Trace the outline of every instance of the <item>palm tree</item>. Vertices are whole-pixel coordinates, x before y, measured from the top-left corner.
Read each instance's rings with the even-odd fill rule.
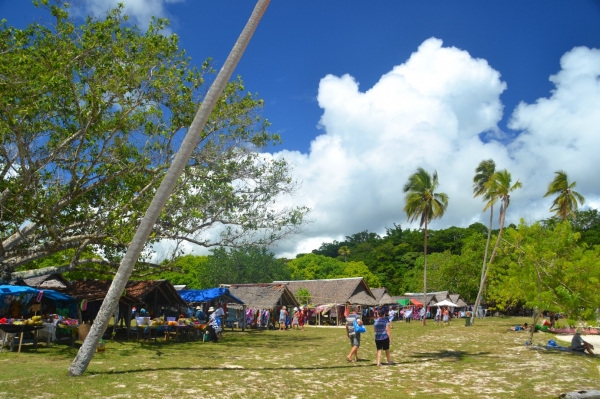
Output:
[[[547,197],[551,195],[558,194],[549,211],[554,212],[566,222],[568,215],[575,217],[575,213],[578,209],[578,205],[583,205],[585,202],[585,198],[579,193],[572,190],[576,185],[576,181],[569,184],[566,172],[560,170],[555,172],[556,175],[553,181],[549,184],[548,189],[544,197]]]
[[[416,172],[410,176],[408,182],[404,185],[403,192],[406,193],[404,210],[410,222],[420,219],[420,227],[424,227],[424,286],[423,291],[424,299],[423,306],[426,306],[427,286],[427,245],[428,225],[429,221],[443,216],[448,204],[448,196],[444,193],[436,193],[435,191],[439,184],[436,170],[431,177],[423,168],[418,168]],[[422,324],[425,325],[425,319]]]
[[[492,181],[495,173],[495,162],[491,159],[481,161],[476,169],[476,173],[473,179],[473,189],[474,197],[483,196],[484,201],[488,201],[484,208],[484,212],[488,207],[490,210],[490,216],[487,239],[486,244],[480,279],[480,288],[483,283],[486,267],[493,222],[493,206],[497,198],[492,189],[493,187]],[[473,312],[471,319],[471,324],[473,324],[475,317]]]
[[[94,354],[97,344],[107,327],[110,319],[114,313],[120,297],[158,217],[162,209],[169,198],[194,149],[198,144],[205,125],[215,105],[225,88],[233,72],[256,29],[261,18],[271,0],[258,0],[250,18],[209,90],[191,124],[178,152],[168,170],[134,236],[123,259],[88,335],[68,370],[68,374],[72,376],[80,376],[85,372]]]
[[[344,257],[344,262],[346,262],[346,258],[351,252],[348,246],[343,246],[339,248],[338,253],[339,255]]]
[[[522,187],[522,185],[518,180],[511,186],[511,174],[505,169],[501,171],[495,172],[492,178],[484,185],[486,189],[490,194],[490,199],[484,210],[492,206],[497,200],[501,201],[499,220],[499,231],[489,262],[485,268],[483,276],[480,282],[480,286],[473,311],[477,312],[481,299],[490,266],[494,262],[501,239],[505,222],[505,218],[507,209],[510,204],[510,193],[517,189]]]

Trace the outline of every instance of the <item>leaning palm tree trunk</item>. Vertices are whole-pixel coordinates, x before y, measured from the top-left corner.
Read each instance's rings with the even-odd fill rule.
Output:
[[[428,220],[429,219],[425,218],[424,241],[424,268],[423,303],[423,307],[425,311],[425,317],[422,322],[422,325],[426,325],[427,310],[426,305],[427,307],[427,301],[426,303],[427,297],[427,240],[428,224]]]
[[[482,292],[482,287],[484,283],[484,277],[486,273],[487,258],[489,249],[489,245],[491,240],[491,234],[493,223],[493,204],[490,209],[490,219],[486,244],[483,263],[482,268],[480,280],[480,286],[479,291]],[[472,312],[471,317],[470,324],[473,325],[475,318],[475,312]],[[478,306],[478,301],[476,301],[476,305]],[[480,299],[479,294],[478,297]]]
[[[70,376],[80,376],[85,372],[92,358],[99,340],[103,334],[123,292],[137,260],[146,243],[156,221],[161,211],[171,194],[194,149],[198,144],[205,125],[216,103],[238,63],[270,1],[271,0],[258,0],[251,16],[200,107],[170,167],[138,228],[134,237],[124,257],[89,333],[68,371]]]
[[[506,211],[506,207],[501,206],[500,211],[500,226],[498,236],[496,240],[492,254],[489,262],[485,268],[485,271],[481,279],[478,294],[475,303],[473,311],[474,313],[477,312],[479,305],[481,301],[483,291],[488,275],[489,269],[495,258],[497,253],[497,250],[501,241],[502,234],[505,220]],[[472,319],[474,316],[472,314]]]

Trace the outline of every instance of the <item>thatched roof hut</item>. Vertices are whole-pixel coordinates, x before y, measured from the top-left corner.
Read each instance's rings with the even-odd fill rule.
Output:
[[[381,306],[397,304],[389,294],[386,288],[384,287],[380,287],[382,288],[372,288],[371,291],[373,294],[375,298]]]
[[[377,306],[378,302],[375,298],[371,290],[362,277],[354,277],[352,278],[329,279],[315,280],[281,281],[276,281],[273,283],[286,284],[290,291],[294,294],[301,288],[307,289],[310,294],[312,303],[316,305],[336,303],[334,304],[344,304],[348,303],[353,305],[370,306]]]
[[[259,284],[234,284],[228,285],[224,284],[220,286],[229,288],[230,293],[244,302],[247,308],[252,309],[273,309],[284,305],[292,307],[301,305],[289,289],[286,284],[276,283],[261,283]]]
[[[465,307],[469,306],[468,305],[462,298],[460,294],[450,294],[449,296],[449,300],[453,303],[457,304],[459,308]]]

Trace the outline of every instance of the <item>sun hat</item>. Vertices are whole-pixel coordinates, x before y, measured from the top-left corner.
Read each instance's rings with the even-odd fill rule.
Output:
[[[298,307],[294,307],[293,311],[294,309],[294,311],[298,311]]]
[[[202,307],[198,306],[194,309],[199,310],[201,310],[201,308]]]
[[[283,306],[282,309],[286,310],[287,309],[286,306]]]
[[[211,306],[208,310],[208,312],[214,312],[215,308],[214,310],[214,307]]]
[[[577,328],[575,333],[577,334],[581,334],[582,332],[582,328]]]

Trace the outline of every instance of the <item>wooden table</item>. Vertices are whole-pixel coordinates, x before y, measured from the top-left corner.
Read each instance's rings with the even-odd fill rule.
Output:
[[[4,324],[0,324],[0,328],[6,333],[11,334],[19,334],[19,340],[18,353],[20,353],[23,340],[23,336],[25,332],[33,332],[34,340],[34,346],[37,352],[37,331],[45,327],[42,325],[24,325]]]

